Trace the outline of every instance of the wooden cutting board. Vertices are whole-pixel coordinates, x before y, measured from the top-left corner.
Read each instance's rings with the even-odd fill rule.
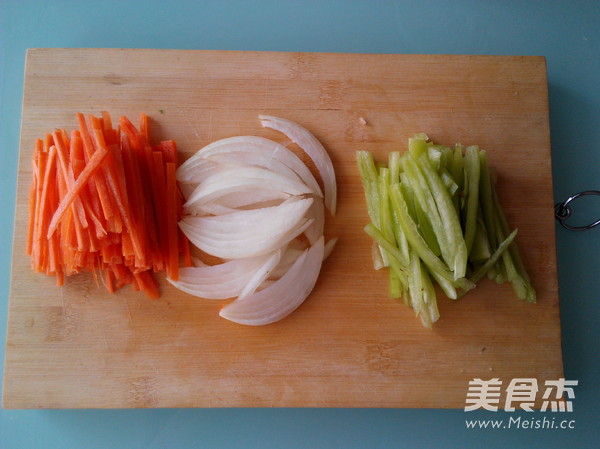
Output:
[[[251,407],[397,407],[464,408],[469,379],[500,378],[506,385],[514,378],[557,379],[563,375],[556,266],[546,68],[544,57],[333,54],[205,51],[94,49],[31,49],[27,55],[3,399],[6,408]],[[219,318],[218,312],[223,302],[202,300],[177,291],[160,278],[162,298],[154,302],[127,287],[112,296],[85,274],[69,278],[63,288],[55,287],[55,279],[31,272],[24,250],[33,140],[56,128],[76,128],[75,112],[99,114],[102,109],[136,118],[143,111],[151,117],[152,139],[176,139],[184,158],[214,140],[236,135],[257,135],[285,142],[283,135],[261,128],[257,116],[262,113],[293,119],[311,130],[327,147],[337,170],[339,198],[337,216],[328,219],[326,235],[340,237],[336,250],[326,262],[314,292],[296,312],[279,323],[262,327],[244,327]],[[538,295],[537,305],[516,301],[510,287],[484,280],[476,291],[454,303],[439,293],[441,318],[432,331],[424,328],[410,309],[388,297],[387,272],[372,270],[370,240],[362,230],[368,219],[353,152],[367,149],[383,160],[389,150],[405,149],[408,136],[424,131],[438,143],[480,144],[499,173],[499,194],[511,225],[519,228],[518,242]]]

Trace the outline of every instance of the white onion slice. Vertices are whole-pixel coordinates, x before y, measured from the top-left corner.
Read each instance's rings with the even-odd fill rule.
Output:
[[[281,278],[290,268],[295,262],[301,254],[305,252],[306,248],[294,247],[290,244],[286,249],[281,258],[278,264],[271,272],[268,279],[275,280]]]
[[[209,176],[213,174],[218,173],[224,169],[233,166],[239,166],[239,164],[228,164],[224,162],[218,162],[213,160],[200,158],[194,164],[194,169],[189,171],[177,172],[177,180],[181,183],[187,183],[196,185],[204,181]]]
[[[288,246],[286,250],[283,254],[279,263],[271,273],[268,280],[277,280],[286,273],[300,255],[304,252],[305,248],[301,246],[292,246],[293,243],[298,242],[298,240],[293,240]],[[326,260],[332,253],[339,238],[332,238],[325,244],[324,249],[323,260]],[[260,287],[267,286],[263,284]]]
[[[282,145],[269,139],[256,136],[238,136],[219,140],[211,143],[198,151],[177,169],[177,180],[184,181],[198,178],[196,172],[200,166],[204,170],[211,169],[203,166],[214,157],[217,161],[217,155],[232,153],[246,153],[254,157],[254,165],[269,164],[269,160],[274,160],[290,168],[318,195],[322,195],[319,185],[308,168],[296,154]]]
[[[251,279],[247,283],[246,285],[238,295],[237,300],[241,300],[253,294],[258,288],[269,276],[272,270],[278,265],[282,255],[282,249],[279,249],[272,254],[265,262],[264,264],[257,269]]]
[[[284,134],[304,150],[307,154],[314,162],[322,178],[324,186],[324,191],[325,205],[334,216],[336,211],[337,193],[336,178],[332,162],[328,153],[318,139],[309,131],[295,122],[281,118],[270,116],[260,115],[259,118],[263,127],[274,129]]]
[[[169,278],[170,283],[181,290],[196,296],[208,299],[225,299],[235,297],[239,295],[253,277],[257,271],[266,261],[270,259],[270,256],[262,256],[254,258],[236,259],[216,265],[205,265],[193,267],[184,267],[179,269],[179,281],[174,281]]]
[[[242,191],[251,191],[255,189],[271,190],[273,194],[270,199],[280,198],[284,199],[292,195],[301,195],[311,193],[311,189],[297,178],[293,179],[281,174],[258,167],[230,167],[208,177],[196,188],[183,207],[189,210],[193,210],[199,206],[214,200],[224,195]]]
[[[235,300],[220,310],[220,316],[234,322],[247,325],[265,325],[278,321],[287,316],[299,307],[313,290],[319,275],[324,252],[324,240],[322,236],[318,241],[302,254],[283,277],[266,288],[257,292],[241,301]]]
[[[312,222],[304,217],[314,199],[308,198],[289,202],[285,202],[278,206],[264,208],[253,210],[244,210],[221,216],[197,217],[187,216],[178,225],[193,244],[202,250],[217,257],[228,259],[258,256],[272,251],[287,243],[306,229]]]
[[[324,253],[324,260],[325,260],[330,256],[334,249],[337,243],[338,239],[339,238],[332,238],[325,244]]]
[[[234,194],[228,194],[221,197],[214,201],[204,204],[196,210],[186,210],[187,213],[199,216],[208,215],[223,215],[243,210],[248,210],[266,207],[276,206],[280,204],[284,201],[279,197],[275,198],[274,192],[257,188],[247,192],[237,192]],[[285,201],[289,200],[294,197],[286,196]]]
[[[319,237],[323,235],[324,231],[324,225],[325,217],[323,204],[323,200],[320,198],[314,198],[314,202],[309,209],[306,216],[309,218],[314,220],[312,224],[306,229],[305,234],[311,244],[315,243]]]
[[[261,147],[255,148],[253,143],[253,149],[245,148],[244,151],[222,151],[208,156],[206,160],[219,165],[225,165],[243,167],[259,167],[281,175],[301,183],[307,187],[309,191],[319,196],[323,195],[315,179],[309,171],[310,178],[310,182],[306,182],[296,171],[278,159],[273,157],[271,153],[264,151]]]
[[[324,240],[325,206],[335,215],[336,205],[336,182],[331,161],[324,148],[308,130],[288,120],[267,116],[259,116],[263,127],[272,128],[285,134],[301,148],[315,164],[323,181],[325,196],[310,170],[294,152],[277,142],[257,136],[243,136],[221,139],[202,148],[180,166],[176,174],[185,203],[179,227],[192,244],[206,253],[222,259],[223,263],[211,266],[198,259],[193,267],[180,269],[178,281],[168,280],[176,287],[190,294],[210,299],[237,298],[221,310],[220,315],[228,320],[249,325],[262,325],[278,321],[293,312],[308,296],[315,286],[323,262],[332,251],[337,239]]]

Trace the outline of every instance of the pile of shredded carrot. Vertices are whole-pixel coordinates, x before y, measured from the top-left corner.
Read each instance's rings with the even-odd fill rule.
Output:
[[[111,293],[128,284],[154,298],[160,297],[158,284],[151,273],[165,270],[169,278],[177,280],[180,261],[186,266],[192,265],[189,244],[177,224],[181,217],[183,200],[176,180],[176,170],[178,162],[176,143],[172,139],[153,146],[149,141],[148,117],[142,113],[138,129],[127,117],[121,117],[115,129],[108,112],[103,111],[99,117],[77,113],[79,129],[69,132],[61,128],[36,141],[33,159],[33,176],[30,193],[27,249],[34,271],[56,276],[58,286],[64,285],[64,277],[81,272],[92,272],[97,281],[99,276]]]

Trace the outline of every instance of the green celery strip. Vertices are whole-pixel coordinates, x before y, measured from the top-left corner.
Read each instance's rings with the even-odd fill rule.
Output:
[[[438,272],[430,270],[430,274],[436,281],[447,297],[454,300],[457,299],[457,292],[454,283],[440,275]]]
[[[448,170],[444,168],[440,170],[440,175],[444,185],[449,194],[451,198],[453,198],[458,190],[458,186],[454,181]]]
[[[391,183],[395,183],[399,182],[400,178],[401,166],[401,157],[400,152],[396,151],[391,151],[388,156],[388,165],[390,172],[390,179]]]
[[[423,295],[424,306],[423,307],[420,316],[422,324],[427,328],[432,329],[432,324],[438,320],[440,315],[438,309],[436,296],[434,287],[425,267],[421,264],[422,275]]]
[[[356,154],[357,161],[365,195],[368,215],[373,223],[378,227],[380,216],[379,205],[378,172],[372,155],[369,151],[359,150]]]
[[[486,274],[489,269],[495,265],[501,256],[505,253],[508,246],[512,243],[516,236],[518,232],[516,228],[498,247],[488,260],[480,267],[474,275],[468,279],[475,284],[479,282]]]
[[[409,245],[407,241],[406,237],[402,229],[399,218],[397,212],[395,208],[391,207],[391,212],[393,223],[393,229],[396,243],[399,249],[405,260],[409,260]]]
[[[453,202],[458,217],[460,218],[461,214],[462,200],[464,180],[464,168],[463,149],[461,145],[457,144],[453,151],[452,167],[449,172],[457,186],[457,194],[453,196]]]
[[[394,285],[390,287],[393,297],[398,297],[397,295],[407,286],[409,285],[409,278],[407,274],[408,269],[408,261],[404,260],[397,247],[387,240],[383,234],[370,222],[364,229],[367,234],[385,251],[387,251],[390,256],[389,261],[389,266],[394,278]]]
[[[491,251],[490,247],[489,238],[484,222],[479,213],[476,222],[476,230],[473,245],[471,251],[469,255],[469,261],[475,263],[486,260],[491,256]]]
[[[393,184],[390,188],[390,195],[394,209],[397,211],[400,222],[405,235],[408,241],[422,260],[430,269],[446,279],[450,281],[454,281],[454,275],[448,268],[430,249],[419,233],[416,224],[409,215],[405,199],[398,184]]]
[[[390,297],[394,299],[402,298],[403,293],[403,284],[397,274],[395,270],[389,270],[389,285]]]
[[[442,164],[442,153],[441,149],[434,147],[436,146],[428,145],[426,156],[430,163],[436,171],[440,171],[444,167]],[[422,154],[419,159],[423,157]]]
[[[428,144],[427,143],[428,137],[425,133],[420,133],[409,139],[408,144],[409,152],[415,159],[419,157],[422,153],[427,153]]]
[[[416,315],[419,316],[423,307],[423,283],[421,266],[421,262],[419,257],[415,250],[411,250],[410,255],[409,275],[408,282],[411,306]]]
[[[476,227],[477,212],[479,203],[479,191],[480,163],[478,153],[478,148],[475,146],[470,146],[466,148],[465,159],[465,169],[467,184],[467,204],[464,237],[468,254],[472,247],[475,235]]]
[[[403,255],[400,251],[394,244],[387,240],[380,230],[375,227],[371,222],[365,226],[364,231],[382,248],[386,251],[394,258],[404,267],[408,265],[408,261],[404,259]]]
[[[431,166],[427,158],[421,157],[417,162],[423,173],[427,184],[433,196],[440,219],[440,229],[436,230],[436,235],[441,234],[445,235],[444,241],[447,245],[448,256],[443,258],[454,273],[454,279],[465,277],[468,259],[468,253],[459,218],[456,213],[452,200],[440,176]]]
[[[437,239],[434,234],[432,225],[426,211],[423,210],[423,204],[418,199],[413,188],[413,182],[404,170],[400,175],[401,182],[400,187],[403,193],[407,206],[409,215],[413,218],[421,235],[431,250],[436,256],[440,256],[440,248]],[[403,157],[403,161],[407,160]]]
[[[393,244],[396,244],[394,235],[390,204],[388,192],[388,187],[390,183],[390,172],[388,168],[381,168],[379,172],[378,186],[379,198],[380,225],[379,228],[385,238]],[[386,251],[381,251],[385,266],[389,266],[389,260]]]
[[[450,174],[452,170],[453,154],[453,149],[449,147],[445,146],[444,145],[441,149],[442,153],[441,162],[441,168],[440,173],[445,172],[449,173]]]
[[[494,187],[492,183],[488,159],[485,151],[479,151],[480,169],[480,204],[484,221],[488,236],[488,240],[490,248],[495,249],[499,243],[496,236],[496,215],[493,194]]]
[[[502,255],[503,266],[506,274],[506,280],[510,282],[517,297],[528,302],[536,303],[536,293],[531,284],[527,273],[515,243],[509,246],[509,250]],[[503,233],[507,232],[509,228],[506,218],[501,208],[495,188],[492,193],[494,202],[496,219],[497,231],[496,229],[498,239],[500,239]]]
[[[486,276],[499,283],[509,281],[518,299],[535,302],[536,296],[515,242],[517,230],[511,232],[495,191],[495,179],[485,151],[473,145],[464,149],[460,144],[450,147],[432,144],[424,133],[409,139],[409,151],[402,156],[397,150],[388,154],[388,166],[375,162],[370,152],[357,150],[356,154],[371,223],[365,227],[365,232],[373,239],[374,261],[381,260],[384,265],[389,267],[389,291],[392,298],[402,298],[405,304],[410,305],[425,327],[430,328],[439,317],[434,280],[449,298],[456,299],[464,295]]]
[[[429,187],[426,178],[419,166],[412,156],[408,156],[405,161],[405,173],[414,193],[417,206],[422,207],[422,215],[418,215],[423,237],[435,254],[440,254],[448,266],[452,266],[454,259],[454,255],[445,229],[434,197],[434,193]],[[435,250],[439,244],[439,252]],[[428,223],[425,227],[422,223]],[[433,243],[434,239],[437,243],[437,245]],[[423,154],[426,160],[427,156]]]

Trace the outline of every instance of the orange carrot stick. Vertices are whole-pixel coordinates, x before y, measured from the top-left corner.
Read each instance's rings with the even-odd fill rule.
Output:
[[[114,275],[113,271],[109,268],[108,267],[105,271],[105,285],[107,289],[110,293],[114,293],[115,292],[114,279]]]
[[[101,149],[95,152],[82,172],[71,188],[64,197],[54,215],[48,229],[48,238],[52,235],[58,223],[64,214],[66,210],[74,200],[91,176],[101,167],[101,163],[107,155],[108,151],[104,149]]]
[[[37,165],[35,160],[32,160],[32,182],[30,187],[29,198],[29,209],[28,226],[26,246],[26,254],[32,256],[34,233],[34,228],[37,205]]]
[[[152,299],[158,299],[160,296],[156,282],[149,271],[145,271],[138,273],[134,273],[133,275],[137,282],[141,290],[146,293],[147,296]]]
[[[40,233],[38,237],[42,245],[42,250],[43,258],[41,267],[43,271],[48,272],[54,253],[53,249],[49,244],[48,239],[44,239],[49,220],[55,207],[56,185],[56,146],[51,146],[48,153],[48,160],[44,177],[44,185],[41,198],[42,209],[41,212]]]
[[[178,281],[179,256],[178,245],[177,204],[177,192],[176,169],[175,163],[169,162],[166,165],[166,174],[167,194],[166,203],[167,209],[166,213],[167,220],[168,246],[168,255],[167,274],[173,281]]]
[[[43,151],[47,153],[48,153],[50,148],[53,144],[53,139],[51,134],[49,133],[47,133],[44,140],[43,145]]]
[[[155,214],[159,236],[160,261],[163,263],[157,265],[162,269],[168,265],[169,258],[168,253],[167,202],[167,192],[164,165],[161,151],[154,151],[153,156],[154,163],[153,170],[153,175],[152,183],[154,187],[154,196]]]
[[[117,134],[112,125],[112,120],[109,111],[101,111],[102,121],[102,129],[107,145],[117,144],[118,142],[117,138]]]
[[[148,118],[146,114],[141,112],[140,117],[140,125],[139,129],[141,133],[145,136],[146,141],[148,142],[150,141],[149,136],[149,129]]]
[[[144,194],[141,178],[139,162],[127,136],[124,132],[121,136],[121,151],[124,175],[127,180],[127,195],[132,216],[132,226],[135,230],[140,248],[142,257],[135,263],[139,267],[149,268],[148,261],[148,237],[155,238],[155,234],[154,227],[146,226],[146,215],[153,212],[148,210],[148,195]]]
[[[70,146],[70,140],[67,132],[64,128],[59,130],[61,137],[62,140],[68,149]],[[53,136],[55,143],[56,141],[55,137],[54,139],[54,134],[53,132]]]
[[[48,221],[48,217],[52,212],[48,201],[51,187],[55,178],[55,173],[56,147],[51,146],[47,154],[44,152],[40,154],[40,165],[43,165],[44,169],[42,187],[42,191],[40,197],[40,201],[39,216],[36,225],[37,230],[36,235],[37,242],[39,249],[37,268],[40,271],[45,271],[47,264],[48,257],[46,233]]]
[[[70,158],[63,143],[63,135],[55,132],[53,136],[58,145],[56,145],[58,162],[56,169],[56,183],[58,187],[58,197],[59,201],[63,199],[70,187],[74,182],[74,177],[70,163]],[[74,219],[73,225],[75,230],[76,240],[77,243],[76,248],[81,251],[87,250],[89,246],[86,229],[88,225],[87,219],[85,215],[85,210],[80,198],[76,197],[70,207],[73,213]],[[52,206],[54,211],[58,204]]]
[[[104,217],[107,221],[108,226],[112,221],[113,215],[114,215],[105,183],[103,177],[98,175],[98,174],[92,178],[92,182],[96,189],[92,189],[93,191],[92,195],[94,195],[98,197]],[[77,116],[86,157],[89,161],[92,157],[95,151],[94,145],[91,137],[83,114],[78,113]]]
[[[116,233],[122,232],[124,218],[122,205],[112,169],[113,164],[111,155],[109,150],[109,153],[106,164],[103,165],[101,173],[99,175],[105,185],[107,197],[106,199],[110,206],[113,213],[113,217],[108,223],[109,230]],[[104,134],[103,119],[90,115],[89,118],[92,129],[91,134],[93,146],[96,152],[100,148],[109,149]]]
[[[93,179],[90,179],[87,187],[81,191],[80,195],[86,214],[93,224],[96,237],[101,239],[106,233],[105,227],[101,220],[102,216],[99,202],[97,196],[92,196],[90,192],[90,186],[95,190],[95,185],[91,186]],[[82,171],[85,167],[85,157],[83,151],[83,143],[79,131],[73,130],[71,134],[71,144],[69,153],[70,159],[70,163],[73,173],[73,179],[77,179]]]
[[[127,192],[127,184],[123,160],[121,149],[115,145],[110,147],[112,159],[111,160],[112,164],[111,171],[111,178],[116,178],[115,182],[121,195],[118,199],[119,209],[123,216],[124,221],[131,237],[135,256],[141,261],[145,259],[144,249],[136,227],[136,218],[132,214],[131,206]]]
[[[159,147],[163,153],[163,156],[166,162],[171,162],[178,166],[178,156],[176,144],[175,140],[169,140],[167,141],[161,141]]]
[[[177,224],[182,210],[182,196],[176,181],[177,153],[175,141],[165,141],[154,147],[149,144],[149,122],[146,114],[141,114],[139,131],[126,117],[121,117],[115,130],[109,112],[103,110],[100,117],[77,115],[79,129],[68,134],[65,129],[58,129],[36,141],[32,162],[32,180],[29,192],[29,220],[27,226],[27,250],[33,270],[56,276],[57,285],[63,285],[65,276],[82,271],[90,271],[98,285],[98,275],[111,293],[127,284],[153,298],[161,296],[151,270],[166,270],[169,278],[178,279],[180,253],[185,264],[191,264],[190,246]]]
[[[42,196],[44,185],[44,178],[48,157],[48,152],[43,151],[38,154],[37,173],[36,212],[34,230],[34,241],[32,250],[34,258],[34,265],[36,270],[39,270],[41,263],[41,242],[42,240],[41,235],[42,209],[43,211]]]

